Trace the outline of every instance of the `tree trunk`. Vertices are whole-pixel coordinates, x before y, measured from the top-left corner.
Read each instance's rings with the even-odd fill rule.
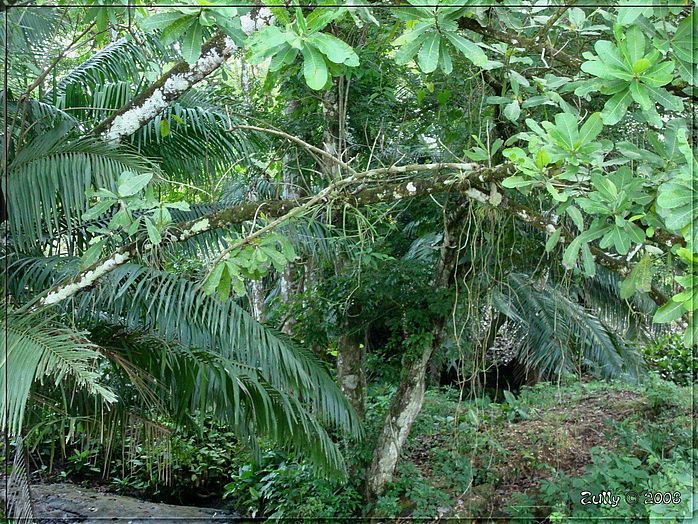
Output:
[[[359,344],[353,336],[344,334],[340,336],[338,340],[337,371],[337,379],[341,389],[361,419],[365,412],[365,404],[366,380],[364,366],[364,357],[365,350],[360,343]]]
[[[340,135],[340,119],[344,116],[340,109],[339,100],[342,96],[335,81],[331,89],[326,90],[323,95],[322,101],[323,123],[323,145],[322,149],[336,158],[342,159],[343,154],[342,147],[342,138]],[[341,169],[337,163],[325,160],[322,169],[325,174],[329,175],[330,179],[339,179],[341,175]]]
[[[445,316],[436,321],[432,333],[431,343],[426,345],[421,355],[415,357],[407,364],[399,386],[390,406],[375,448],[367,479],[367,492],[369,500],[375,500],[383,491],[386,484],[392,480],[399,456],[409,434],[412,425],[420,411],[423,403],[425,386],[425,378],[429,361],[435,349],[440,345],[447,317]],[[448,288],[454,279],[458,250],[458,230],[462,223],[467,209],[466,204],[458,204],[453,211],[447,211],[444,220],[444,236],[433,284],[435,291]]]
[[[263,322],[265,319],[265,295],[263,282],[260,280],[252,280],[249,284],[249,288],[248,288],[251,313],[254,319],[259,322]]]
[[[297,183],[293,166],[295,158],[289,151],[283,156],[282,163],[282,199],[295,199],[299,198],[300,194],[296,186]],[[288,263],[279,276],[280,292],[281,300],[286,305],[290,305],[294,291],[294,264]],[[287,335],[292,335],[293,333],[296,320],[292,315],[287,315],[285,320],[280,330]],[[284,110],[284,114],[288,117],[294,113],[299,103],[295,99],[287,100]]]
[[[360,417],[365,414],[366,380],[364,362],[365,351],[355,337],[348,333],[353,327],[349,325],[350,309],[351,305],[347,305],[342,331],[345,332],[337,340],[337,380],[343,392]],[[323,150],[335,157],[340,159],[344,157],[345,142],[343,132],[346,121],[346,113],[343,102],[349,87],[341,77],[333,82],[332,88],[325,91],[322,98],[323,128]],[[321,168],[326,176],[331,180],[336,180],[344,176],[338,163],[324,161]],[[335,262],[336,271],[339,275],[345,261],[338,258]]]

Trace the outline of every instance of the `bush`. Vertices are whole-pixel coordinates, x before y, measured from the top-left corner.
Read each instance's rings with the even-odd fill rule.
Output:
[[[643,356],[649,368],[659,373],[661,377],[681,385],[689,385],[694,381],[698,370],[698,359],[690,348],[685,345],[680,334],[669,334],[657,338],[654,343],[643,348]]]
[[[349,517],[360,513],[363,499],[356,486],[351,483],[345,485],[333,480],[320,478],[309,464],[296,461],[293,455],[275,451],[268,451],[258,465],[248,464],[241,467],[224,489],[225,495],[239,511],[244,511],[253,517],[282,518],[326,518]]]

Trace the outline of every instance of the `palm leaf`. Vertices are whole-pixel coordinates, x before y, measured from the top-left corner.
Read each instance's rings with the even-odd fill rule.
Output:
[[[640,367],[638,354],[600,320],[568,297],[557,287],[548,285],[536,289],[527,275],[515,273],[510,275],[505,283],[493,293],[493,305],[519,328],[518,335],[522,339],[519,348],[519,359],[529,368],[549,377],[576,370],[580,366],[593,369],[605,377],[637,376]]]
[[[15,454],[12,467],[12,471],[7,480],[7,504],[8,516],[15,521],[22,522],[34,522],[35,519],[27,468],[26,465],[26,452],[24,447],[22,438],[18,437],[15,442]]]
[[[72,125],[65,123],[36,138],[20,150],[8,167],[8,180],[3,179],[2,189],[8,200],[10,232],[13,243],[23,249],[44,243],[55,236],[62,229],[60,223],[63,218],[69,232],[81,222],[81,217],[88,206],[86,191],[93,186],[114,190],[119,175],[124,171],[138,172],[151,171],[155,168],[141,157],[116,146],[91,138],[72,139],[70,133]]]
[[[117,399],[112,392],[101,384],[99,372],[95,371],[95,364],[100,357],[94,345],[87,341],[84,334],[60,325],[52,317],[43,317],[39,313],[19,314],[8,310],[6,323],[0,329],[1,341],[0,380],[0,426],[12,435],[21,434],[24,415],[30,390],[37,380],[42,383],[46,377],[51,377],[54,384],[59,385],[69,378],[79,388],[83,388],[107,402],[113,402]]]

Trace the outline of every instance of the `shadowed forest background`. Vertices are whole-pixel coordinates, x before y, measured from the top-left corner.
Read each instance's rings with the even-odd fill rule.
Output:
[[[7,519],[110,517],[108,508],[79,500],[78,489],[133,505],[133,517],[184,515],[265,517],[498,518],[535,522],[614,517],[690,523],[694,517],[693,387],[696,367],[696,205],[694,4],[686,1],[521,3],[462,1],[257,2],[238,8],[216,0],[183,2],[179,8],[128,0],[113,2],[2,2],[4,50],[2,219],[3,321],[0,393]],[[582,492],[620,495],[616,504],[585,504]],[[139,514],[139,501],[158,502],[152,514]]]

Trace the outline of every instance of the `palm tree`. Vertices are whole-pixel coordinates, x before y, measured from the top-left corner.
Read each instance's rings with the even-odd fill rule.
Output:
[[[25,78],[22,66],[11,60],[3,121],[8,152],[2,190],[7,199],[7,242],[3,247],[6,324],[3,330],[2,427],[17,437],[28,433],[50,413],[66,427],[79,416],[86,437],[108,419],[115,427],[105,433],[115,439],[131,420],[168,420],[180,424],[197,423],[194,414],[211,414],[235,428],[241,440],[256,448],[260,436],[305,454],[326,472],[344,472],[343,460],[329,431],[332,427],[355,437],[360,431],[356,417],[320,360],[279,332],[252,319],[241,300],[203,295],[196,282],[176,264],[187,254],[211,260],[231,242],[219,229],[136,257],[90,287],[53,307],[37,307],[36,299],[50,287],[70,279],[82,269],[98,234],[107,227],[119,210],[114,208],[87,219],[91,188],[115,191],[124,172],[134,175],[153,173],[161,201],[179,200],[183,195],[198,203],[167,211],[176,222],[196,218],[218,206],[219,189],[206,186],[216,177],[235,181],[236,171],[229,169],[260,145],[257,139],[227,131],[232,121],[226,110],[240,104],[225,92],[204,87],[191,90],[119,143],[104,140],[94,129],[149,88],[145,71],[161,68],[178,58],[154,36],[139,34],[130,40],[119,39],[92,53],[77,35],[70,51],[92,54],[67,71],[56,65],[66,49],[41,46],[55,34],[70,39],[70,26],[55,9],[9,10],[9,25],[1,37],[47,67],[44,77]],[[109,235],[102,249],[117,249],[128,237]],[[142,243],[146,232],[143,228],[130,236]]]

